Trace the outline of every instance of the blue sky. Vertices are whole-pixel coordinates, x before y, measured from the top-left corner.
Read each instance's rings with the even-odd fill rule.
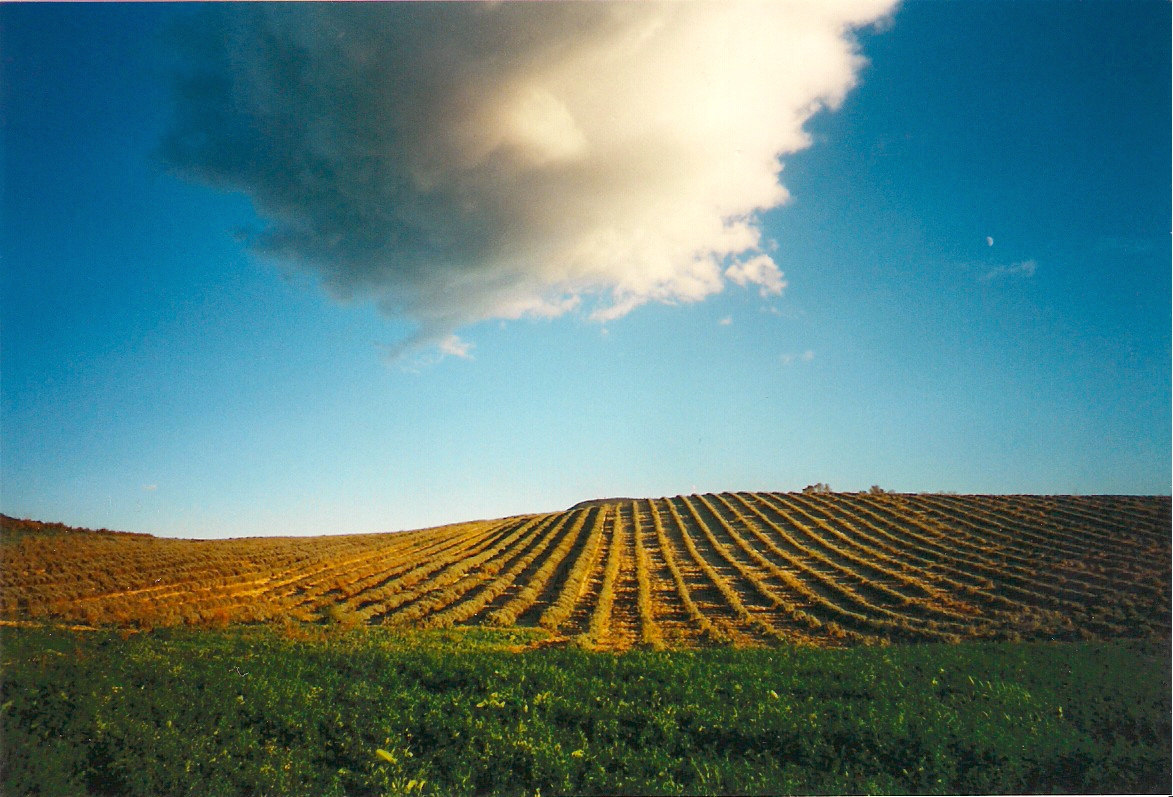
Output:
[[[384,531],[566,507],[582,499],[724,490],[795,490],[819,480],[839,489],[1013,493],[1170,493],[1170,10],[1167,2],[1030,2],[906,2],[886,17],[882,2],[851,10],[854,34],[841,38],[842,20],[779,19],[752,26],[643,8],[624,19],[533,17],[434,20],[425,9],[404,26],[416,37],[443,36],[448,62],[479,67],[431,76],[414,95],[397,76],[427,67],[426,57],[341,8],[320,19],[293,10],[259,22],[235,5],[212,13],[176,5],[0,6],[4,132],[0,248],[0,510],[9,515],[185,537]],[[271,49],[242,66],[233,53],[267,24],[303,50]],[[216,87],[260,74],[270,83],[229,98]],[[652,58],[625,37],[632,30],[662,31]],[[747,58],[690,56],[742,40]],[[604,67],[654,80],[608,83]],[[474,110],[434,99],[469,96]],[[322,30],[348,42],[343,58]],[[313,67],[293,81],[299,57]]]

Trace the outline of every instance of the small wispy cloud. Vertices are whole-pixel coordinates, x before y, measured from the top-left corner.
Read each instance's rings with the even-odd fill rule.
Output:
[[[780,295],[788,285],[783,274],[769,255],[760,254],[746,261],[737,263],[727,268],[724,273],[726,277],[736,284],[743,287],[751,284],[759,286],[759,293],[764,298],[773,295]]]
[[[731,316],[728,316],[721,319],[718,323],[722,326],[728,326],[732,324],[733,320]]]
[[[1037,261],[1033,259],[1027,260],[1006,265],[999,266],[987,272],[978,278],[981,282],[987,282],[997,279],[1011,277],[1019,277],[1028,278],[1033,277],[1038,267]]]
[[[780,356],[781,363],[785,366],[789,366],[798,363],[810,363],[815,357],[815,353],[809,349],[799,354],[785,353]]]
[[[151,492],[155,491],[159,488],[157,484],[145,484],[141,486],[144,491]]]
[[[462,339],[455,334],[451,334],[439,343],[438,348],[442,354],[470,360],[473,359],[471,354],[472,344]]]
[[[397,344],[382,346],[385,361],[408,373],[418,373],[435,365],[447,357],[469,360],[475,359],[471,352],[476,345],[452,333],[445,334],[419,334]]]
[[[1156,248],[1153,240],[1139,237],[1111,236],[1102,236],[1097,241],[1097,247],[1102,251],[1132,255],[1141,255],[1153,252]]]

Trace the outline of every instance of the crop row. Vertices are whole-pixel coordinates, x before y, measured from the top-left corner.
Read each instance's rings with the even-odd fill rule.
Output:
[[[973,638],[1096,638],[1168,635],[1170,605],[1170,503],[1168,498],[726,493],[597,503],[565,512],[484,521],[396,534],[190,541],[79,531],[41,535],[24,527],[0,538],[0,612],[5,620],[61,620],[101,625],[296,621],[438,627],[466,625],[533,626],[595,646],[800,643],[817,645]]]

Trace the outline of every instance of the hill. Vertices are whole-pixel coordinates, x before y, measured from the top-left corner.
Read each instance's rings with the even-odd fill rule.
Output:
[[[595,648],[690,647],[713,643],[759,646],[788,642],[820,646],[971,639],[1103,639],[1123,637],[1168,637],[1170,622],[1170,501],[1169,497],[724,493],[670,498],[586,502],[571,510],[389,534],[196,541],[76,530],[4,518],[0,538],[0,614],[6,622],[52,621],[136,627],[264,622],[386,624],[405,627],[536,626]]]

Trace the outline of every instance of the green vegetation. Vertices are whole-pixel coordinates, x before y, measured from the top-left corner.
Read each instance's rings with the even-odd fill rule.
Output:
[[[11,795],[293,795],[649,793],[906,793],[1167,792],[1170,787],[1170,650],[1167,642],[971,643],[824,650],[798,647],[631,652],[621,655],[542,645],[543,630],[443,629],[428,632],[290,626],[281,628],[165,629],[149,633],[77,632],[51,628],[4,628],[0,720],[3,732],[1,792]]]

